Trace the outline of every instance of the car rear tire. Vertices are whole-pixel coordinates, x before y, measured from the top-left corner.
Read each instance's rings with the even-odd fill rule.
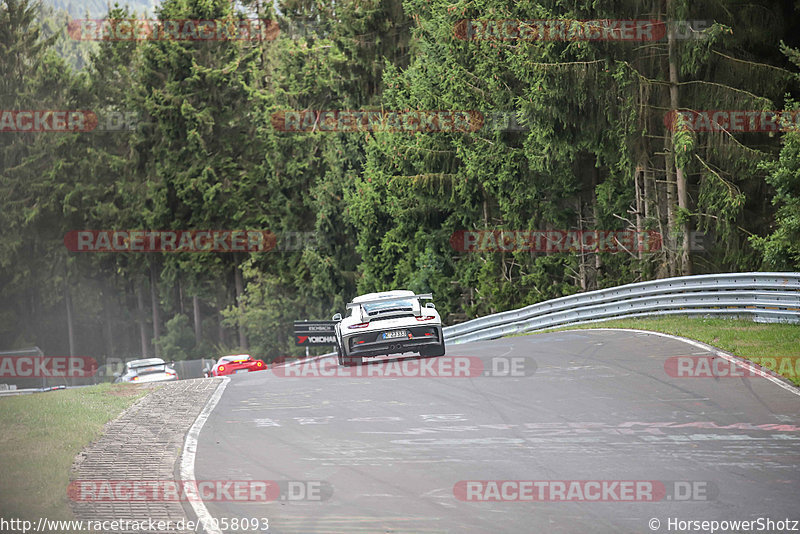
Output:
[[[363,361],[362,356],[343,356],[342,361],[344,366],[358,366],[362,365]]]

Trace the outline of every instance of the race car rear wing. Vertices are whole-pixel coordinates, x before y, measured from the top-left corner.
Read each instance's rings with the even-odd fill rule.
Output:
[[[431,293],[426,294],[392,297],[386,297],[381,299],[377,299],[359,302],[355,303],[351,302],[346,305],[347,309],[355,308],[361,306],[365,304],[371,304],[389,301],[392,300],[409,300],[413,299],[426,300],[432,300],[433,298]]]
[[[428,293],[429,294],[413,295],[407,296],[387,297],[380,299],[369,300],[355,303],[351,302],[346,305],[347,309],[356,308],[360,308],[360,320],[363,322],[369,322],[370,317],[364,313],[364,308],[361,306],[365,304],[379,303],[394,300],[413,300],[412,307],[412,311],[415,316],[420,317],[422,314],[422,306],[420,301],[424,299],[428,300],[432,300],[432,294]]]

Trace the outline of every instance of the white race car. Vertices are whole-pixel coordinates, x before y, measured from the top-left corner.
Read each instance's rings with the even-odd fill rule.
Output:
[[[432,300],[432,294],[415,295],[413,291],[396,290],[386,292],[366,294],[358,297],[348,304],[346,318],[337,313],[333,318],[336,322],[335,329],[339,364],[345,366],[360,365],[365,357],[370,357],[411,352],[417,353],[425,357],[444,356],[445,350],[441,319],[432,301],[423,306],[422,300]]]
[[[175,370],[161,358],[148,358],[146,359],[133,360],[126,363],[123,373],[115,373],[115,383],[122,382],[130,382],[137,383],[167,381],[171,381],[178,380],[178,376]]]

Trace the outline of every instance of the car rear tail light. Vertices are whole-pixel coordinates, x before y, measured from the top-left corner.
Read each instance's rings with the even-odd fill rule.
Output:
[[[131,381],[135,381],[139,379],[139,377],[137,376],[133,376],[135,377],[132,377]]]
[[[225,366],[223,365],[218,368],[218,371],[221,372],[225,370]]]
[[[348,326],[349,329],[355,329],[364,328],[368,327],[370,323],[368,322],[364,322],[366,323],[360,323]]]
[[[419,321],[424,321],[431,320],[435,319],[435,316],[427,316],[423,317],[417,317],[416,320]]]
[[[258,361],[256,365],[258,366],[256,367],[260,367],[259,368],[263,366],[263,363],[260,361]]]

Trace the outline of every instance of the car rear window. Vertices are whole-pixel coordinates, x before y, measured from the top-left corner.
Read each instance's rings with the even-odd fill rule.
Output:
[[[367,313],[371,315],[373,314],[387,312],[385,311],[398,310],[405,311],[413,309],[413,302],[410,300],[388,300],[390,301],[365,304],[363,306]]]

